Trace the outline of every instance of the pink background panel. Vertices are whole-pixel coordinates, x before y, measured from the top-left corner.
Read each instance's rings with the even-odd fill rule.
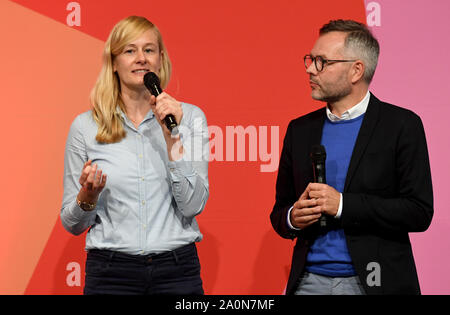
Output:
[[[427,138],[432,172],[435,208],[433,221],[429,229],[423,233],[412,233],[411,238],[422,291],[423,294],[450,294],[450,217],[448,209],[450,204],[449,180],[450,170],[448,159],[450,155],[449,143],[450,129],[450,86],[448,77],[450,73],[449,49],[450,50],[448,13],[450,12],[450,1],[444,0],[425,1],[421,0],[396,1],[388,0],[366,1],[366,7],[371,1],[379,4],[381,13],[380,26],[373,26],[372,30],[380,42],[381,50],[378,68],[370,90],[380,99],[412,110],[422,118]]]

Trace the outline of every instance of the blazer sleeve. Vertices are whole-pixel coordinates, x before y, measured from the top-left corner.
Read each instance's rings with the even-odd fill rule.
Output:
[[[288,211],[296,201],[296,197],[293,173],[292,158],[292,121],[288,126],[284,140],[279,166],[276,184],[276,201],[270,216],[271,222],[274,229],[282,238],[293,239],[297,236],[298,231],[290,228],[287,223],[287,219]]]
[[[433,212],[433,197],[431,176],[426,139],[423,125],[419,117],[409,111],[401,124],[399,135],[396,140],[394,164],[395,180],[395,195],[387,197],[383,194],[359,193],[348,192],[343,194],[343,208],[341,222],[344,228],[380,230],[388,232],[418,232],[425,231],[431,223]]]

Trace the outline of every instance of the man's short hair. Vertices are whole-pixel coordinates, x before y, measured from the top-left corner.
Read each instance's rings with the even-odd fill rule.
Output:
[[[366,25],[352,20],[343,20],[341,19],[337,20],[332,20],[321,28],[319,32],[320,36],[333,31],[348,33],[343,47],[352,54],[357,54],[354,56],[350,56],[360,59],[364,62],[365,68],[364,79],[368,84],[371,82],[375,72],[378,61],[379,52],[380,50],[378,42]]]

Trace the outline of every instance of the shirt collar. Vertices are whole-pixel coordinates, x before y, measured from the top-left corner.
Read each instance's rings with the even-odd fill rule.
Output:
[[[333,122],[334,122],[353,119],[358,117],[366,112],[369,103],[370,97],[370,93],[368,90],[363,100],[343,113],[341,117],[339,117],[331,112],[328,106],[326,108],[326,114],[329,120]]]

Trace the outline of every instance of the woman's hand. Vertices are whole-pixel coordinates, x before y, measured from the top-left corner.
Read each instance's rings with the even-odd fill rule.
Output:
[[[151,108],[157,120],[162,127],[165,136],[171,136],[171,132],[164,123],[164,119],[168,114],[172,114],[174,116],[177,123],[179,125],[183,116],[183,113],[181,103],[175,99],[165,92],[164,92],[156,97],[152,94],[150,100]]]
[[[102,170],[98,168],[97,164],[92,165],[92,161],[90,160],[85,163],[80,177],[79,182],[82,186],[79,193],[77,197],[79,201],[93,204],[97,202],[99,195],[105,186],[107,177],[106,174],[102,174]]]
[[[172,114],[174,116],[177,123],[179,125],[183,117],[183,113],[181,103],[176,100],[165,92],[164,92],[156,97],[152,94],[150,100],[151,108],[158,122],[161,126],[163,130],[164,137],[167,145],[168,156],[170,161],[178,160],[182,158],[184,151],[180,138],[180,135],[172,136],[171,132],[165,124],[164,119],[168,114]]]

